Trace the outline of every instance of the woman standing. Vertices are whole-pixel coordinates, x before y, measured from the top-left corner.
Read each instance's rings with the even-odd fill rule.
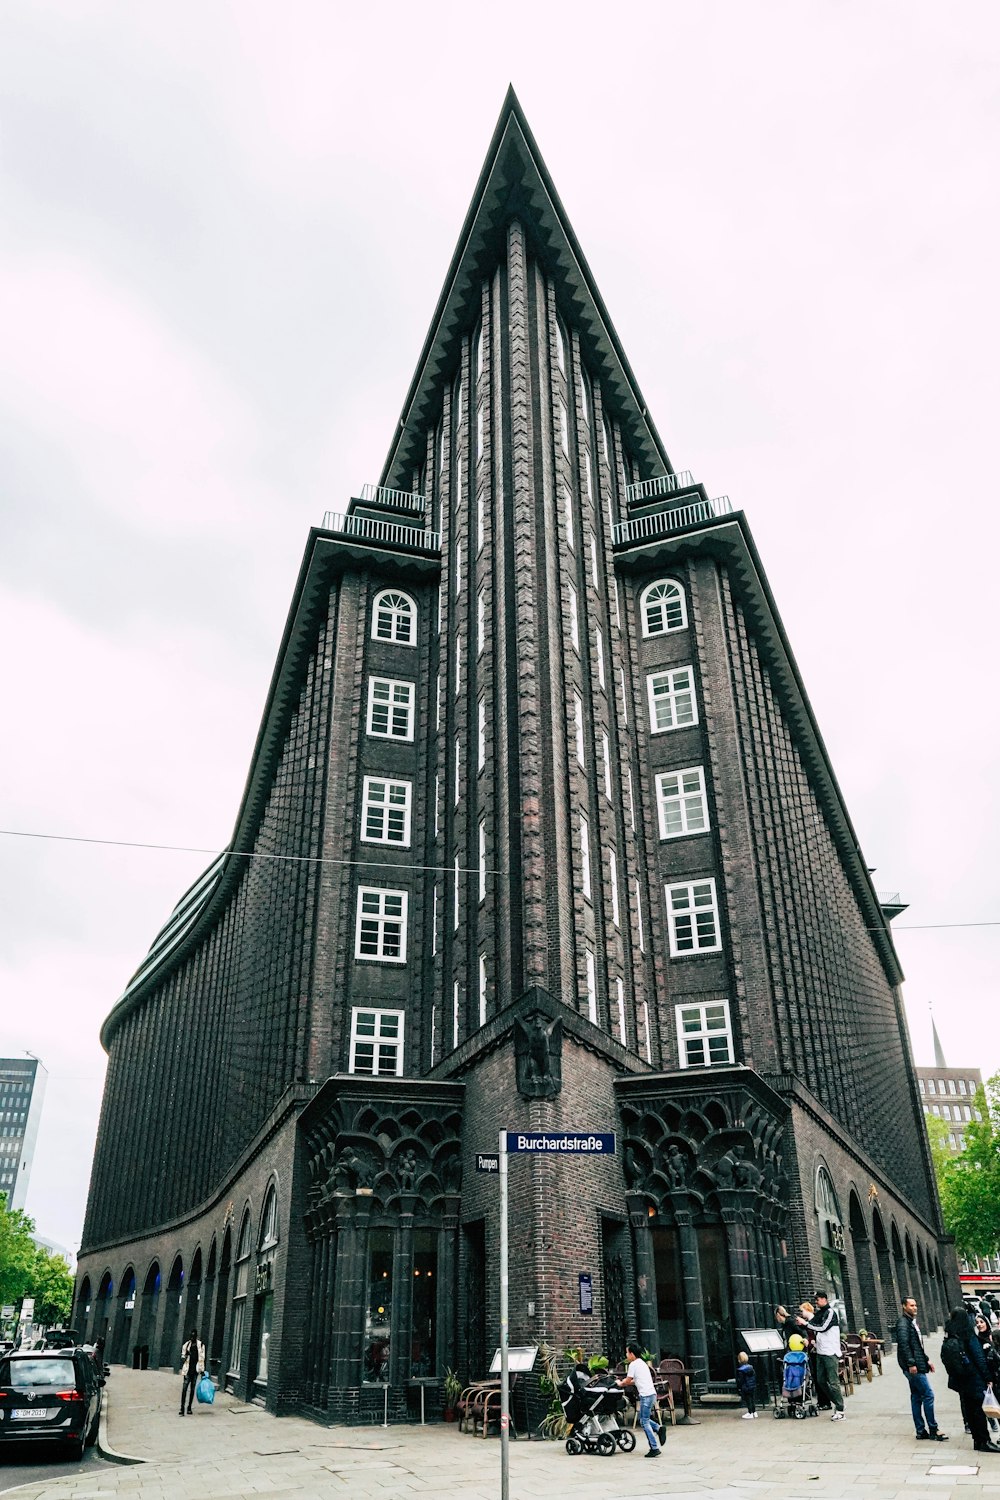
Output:
[[[941,1359],[949,1375],[948,1386],[959,1394],[964,1420],[972,1436],[976,1451],[999,1453],[1000,1447],[991,1442],[986,1418],[981,1406],[989,1376],[983,1349],[977,1337],[972,1318],[965,1308],[954,1308],[945,1325],[945,1338],[942,1346]]]

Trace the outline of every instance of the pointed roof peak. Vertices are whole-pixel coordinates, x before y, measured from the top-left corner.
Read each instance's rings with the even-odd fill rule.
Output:
[[[427,429],[437,418],[445,383],[452,377],[458,361],[461,338],[478,321],[482,284],[504,252],[506,224],[515,216],[523,223],[531,249],[555,284],[558,302],[578,330],[590,372],[601,381],[607,406],[621,424],[627,440],[644,473],[650,477],[673,470],[575,234],[532,133],[512,83],[507,89],[496,125],[382,473],[381,485],[408,489],[412,471],[423,462]]]
[[[935,1066],[942,1069],[946,1069],[947,1065],[940,1040],[932,1012],[932,1036]]]

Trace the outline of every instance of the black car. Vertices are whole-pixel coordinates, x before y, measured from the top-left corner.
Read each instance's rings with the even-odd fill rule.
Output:
[[[20,1351],[0,1356],[0,1447],[13,1442],[52,1442],[66,1448],[72,1457],[82,1458],[84,1447],[93,1444],[97,1438],[104,1378],[90,1355],[79,1348],[59,1351]]]

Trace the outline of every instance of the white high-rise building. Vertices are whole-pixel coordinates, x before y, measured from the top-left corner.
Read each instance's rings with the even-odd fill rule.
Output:
[[[0,1059],[0,1192],[6,1196],[8,1207],[15,1210],[24,1208],[37,1138],[39,1122],[47,1079],[47,1071],[37,1059],[26,1055],[21,1058]]]

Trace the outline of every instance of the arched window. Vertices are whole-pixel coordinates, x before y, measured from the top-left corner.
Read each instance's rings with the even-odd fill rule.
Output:
[[[667,579],[656,581],[645,589],[640,597],[643,636],[650,637],[685,628],[688,624],[684,594],[680,585],[673,580]]]
[[[229,1365],[229,1373],[232,1377],[240,1374],[248,1289],[251,1248],[251,1227],[250,1212],[248,1207],[244,1213],[240,1231],[236,1258]]]
[[[376,595],[373,607],[372,638],[399,644],[414,645],[416,636],[416,605],[412,598],[398,591],[385,590]]]
[[[267,1192],[261,1218],[261,1229],[258,1244],[258,1250],[264,1250],[277,1243],[277,1202],[276,1191],[273,1184]]]

